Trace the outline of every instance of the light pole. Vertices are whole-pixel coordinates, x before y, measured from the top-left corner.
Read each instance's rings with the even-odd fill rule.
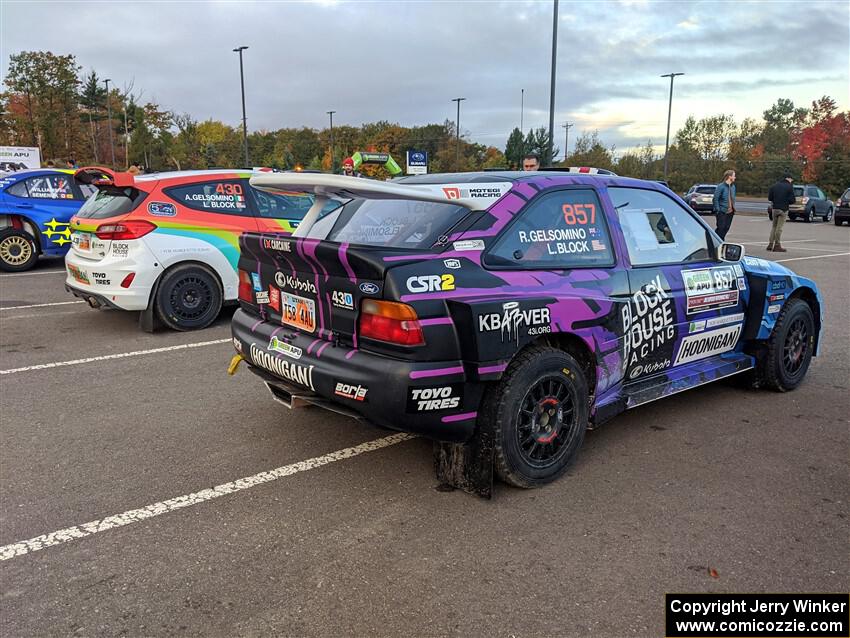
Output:
[[[330,140],[331,162],[331,172],[335,173],[336,169],[335,168],[334,145],[333,130],[333,115],[337,111],[331,110],[326,112],[330,118]]]
[[[456,136],[456,171],[460,170],[459,169],[459,135],[460,129],[459,125],[460,109],[460,102],[466,100],[466,97],[453,98],[452,101],[457,102]]]
[[[562,126],[566,131],[565,141],[564,160],[566,162],[568,154],[568,149],[569,129],[574,126],[574,123],[565,122]]]
[[[670,88],[668,110],[668,117],[664,159],[664,180],[667,181],[668,169],[668,156],[669,142],[671,119],[672,105],[673,83],[676,76],[684,75],[684,73],[672,73],[659,76],[661,77],[670,77]]]
[[[114,170],[115,166],[115,153],[113,137],[113,133],[111,119],[111,106],[109,96],[109,83],[112,79],[105,79],[104,81],[106,89],[106,99],[108,115],[108,127],[111,151],[112,167]]]
[[[243,120],[243,139],[245,162],[245,169],[250,167],[248,148],[247,127],[245,99],[244,77],[243,64],[243,50],[248,49],[248,46],[240,46],[232,50],[239,53],[241,91]]]
[[[547,165],[551,166],[553,158],[554,113],[555,97],[556,68],[557,46],[558,7],[559,0],[554,0],[553,15],[552,50],[551,68],[550,91],[549,122],[549,137],[547,155]]]

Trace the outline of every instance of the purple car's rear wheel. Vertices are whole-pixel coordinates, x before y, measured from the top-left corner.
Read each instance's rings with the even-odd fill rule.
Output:
[[[494,443],[497,474],[507,483],[524,488],[535,487],[550,482],[563,474],[574,459],[583,441],[588,419],[588,390],[584,372],[578,362],[568,353],[555,347],[536,345],[524,349],[511,363],[500,382],[488,391],[483,401],[480,417],[494,424]]]

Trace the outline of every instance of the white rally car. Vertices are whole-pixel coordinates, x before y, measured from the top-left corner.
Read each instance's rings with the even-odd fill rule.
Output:
[[[201,329],[216,319],[223,304],[237,299],[238,283],[236,268],[239,256],[238,238],[245,231],[291,234],[312,204],[312,196],[301,193],[272,194],[253,189],[248,182],[253,172],[232,170],[189,171],[136,176],[126,173],[104,173],[103,168],[79,170],[76,177],[99,188],[70,221],[72,248],[66,255],[66,290],[97,308],[106,307],[142,312],[141,326],[151,331],[157,320],[176,330]]]

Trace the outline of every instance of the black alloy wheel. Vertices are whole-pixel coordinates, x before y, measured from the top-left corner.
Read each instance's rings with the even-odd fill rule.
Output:
[[[216,278],[207,270],[199,266],[186,265],[176,267],[166,272],[157,290],[156,309],[161,320],[170,328],[181,331],[200,329],[209,326],[217,317],[222,307],[222,294],[221,287]]]
[[[516,415],[516,426],[517,442],[521,456],[532,467],[543,469],[556,463],[567,450],[578,429],[576,421],[576,411],[569,388],[562,378],[552,376],[541,379],[528,390]]]

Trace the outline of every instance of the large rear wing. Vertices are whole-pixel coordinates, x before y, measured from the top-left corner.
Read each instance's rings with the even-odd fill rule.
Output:
[[[135,179],[133,173],[113,171],[112,169],[96,166],[90,166],[78,169],[74,175],[79,182],[97,187],[100,186],[114,186],[120,188],[135,186]]]
[[[314,224],[328,199],[388,199],[421,201],[435,203],[451,203],[473,210],[486,210],[512,188],[512,182],[494,182],[427,184],[408,184],[337,175],[310,173],[275,173],[251,176],[250,182],[253,187],[270,192],[306,192],[315,194],[316,200],[294,234],[303,237]]]

